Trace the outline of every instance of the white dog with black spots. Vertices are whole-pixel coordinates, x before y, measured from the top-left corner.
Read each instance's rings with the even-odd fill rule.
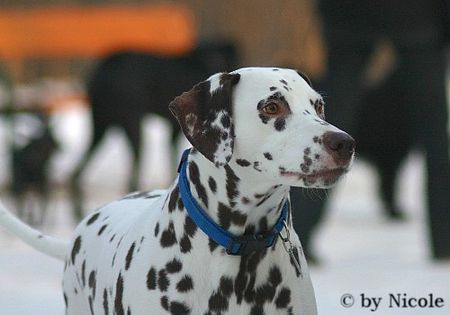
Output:
[[[43,235],[20,222],[1,206],[0,211],[1,224],[42,252],[64,260],[63,291],[68,314],[177,314],[208,315],[317,314],[314,292],[299,239],[292,227],[291,216],[283,221],[284,229],[268,247],[251,249],[238,255],[229,255],[226,248],[215,242],[188,214],[177,179],[168,190],[133,194],[104,206],[83,220],[77,228],[71,242],[62,241]],[[325,122],[322,97],[313,90],[305,76],[294,70],[275,68],[244,68],[228,73],[215,74],[175,99],[169,106],[193,147],[185,160],[187,181],[192,197],[209,219],[222,229],[237,237],[264,235],[272,231],[289,200],[289,186],[324,188],[331,186],[350,169],[354,155],[354,141],[348,134]]]

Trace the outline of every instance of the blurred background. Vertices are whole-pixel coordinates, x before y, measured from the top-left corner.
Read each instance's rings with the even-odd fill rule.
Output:
[[[357,140],[357,160],[353,169],[335,189],[326,192],[295,189],[292,195],[296,226],[311,266],[311,273],[320,314],[373,314],[361,305],[360,295],[386,298],[389,293],[403,293],[418,298],[430,294],[445,299],[445,307],[437,309],[392,309],[382,303],[377,314],[450,314],[450,174],[448,152],[448,100],[450,88],[446,75],[448,71],[449,11],[448,0],[380,1],[324,0],[135,1],[55,0],[2,0],[0,6],[0,199],[22,219],[52,235],[69,238],[79,219],[94,209],[133,190],[163,189],[173,180],[179,153],[187,144],[167,110],[170,100],[215,72],[230,71],[242,66],[279,66],[299,69],[310,77],[315,88],[325,97],[327,119],[352,134]],[[0,229],[0,296],[1,314],[62,314],[64,310],[60,284],[63,265],[32,250],[11,235]],[[347,292],[355,297],[355,306],[344,308],[339,300]]]

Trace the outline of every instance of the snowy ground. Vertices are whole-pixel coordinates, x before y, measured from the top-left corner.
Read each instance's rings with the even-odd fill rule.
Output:
[[[435,263],[430,260],[427,245],[427,230],[423,202],[423,169],[421,157],[412,154],[402,172],[400,201],[408,211],[408,221],[404,223],[388,223],[381,215],[381,205],[376,196],[375,191],[377,176],[367,164],[357,163],[354,169],[332,194],[328,215],[317,235],[316,246],[323,263],[311,269],[320,315],[377,314],[389,315],[406,314],[429,315],[450,314],[450,261],[443,263]],[[60,286],[62,266],[60,262],[37,253],[4,231],[0,231],[0,315],[51,315],[64,313],[63,302]],[[124,177],[128,171],[127,164],[130,157],[125,153],[125,143],[120,134],[112,133],[89,169],[89,174],[85,179],[86,187],[95,191],[88,202],[91,209],[123,194],[126,183]],[[56,117],[56,123],[64,141],[63,152],[55,162],[55,180],[64,181],[85,144],[81,139],[90,134],[86,113],[79,110],[73,110]],[[170,180],[168,161],[163,158],[166,151],[167,127],[159,121],[152,120],[145,128],[147,136],[145,143],[147,149],[151,144],[162,149],[155,152],[146,149],[146,170],[141,178],[142,186],[150,189],[164,187]],[[69,208],[65,191],[58,191],[53,197],[50,213],[45,229],[48,233],[68,238],[74,226],[69,217]],[[443,299],[443,308],[389,308],[389,294],[404,294],[408,297],[421,298],[430,295]],[[5,181],[5,172],[8,166],[5,161],[5,147],[2,143],[6,137],[6,130],[0,126],[0,183]],[[375,311],[362,307],[362,296],[382,298],[379,308]],[[353,307],[345,308],[340,303],[352,303],[352,297],[341,298],[345,294],[352,294],[354,303]],[[8,201],[7,196],[0,191],[0,196]],[[74,134],[80,128],[84,131]]]

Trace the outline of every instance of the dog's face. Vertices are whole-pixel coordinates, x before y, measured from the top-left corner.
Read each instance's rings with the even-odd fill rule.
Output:
[[[227,74],[216,74],[173,101],[170,107],[179,121],[186,136],[197,150],[219,167],[227,163],[234,168],[247,172],[253,172],[252,176],[277,184],[308,187],[327,187],[335,183],[340,176],[348,171],[353,159],[354,151],[354,140],[342,131],[324,121],[324,105],[321,96],[313,90],[305,77],[294,70],[275,68],[243,68]]]

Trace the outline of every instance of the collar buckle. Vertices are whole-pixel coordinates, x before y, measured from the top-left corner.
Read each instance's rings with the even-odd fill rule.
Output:
[[[259,252],[264,250],[272,245],[275,240],[276,234],[270,233],[264,233],[266,234],[245,235],[238,237],[233,238],[230,242],[226,248],[226,253],[230,255],[241,255],[239,256],[249,255],[255,252]]]

